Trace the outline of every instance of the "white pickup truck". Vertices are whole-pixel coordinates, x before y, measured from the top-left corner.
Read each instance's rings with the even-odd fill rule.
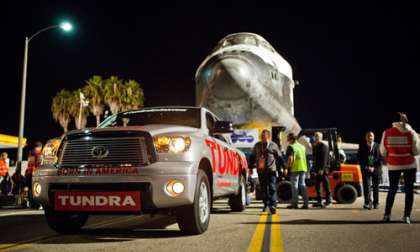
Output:
[[[109,117],[97,128],[69,132],[43,150],[45,163],[33,173],[33,198],[44,207],[47,221],[50,227],[60,233],[74,233],[82,228],[90,214],[122,214],[164,213],[176,215],[180,230],[188,234],[199,234],[205,232],[209,224],[212,199],[227,197],[232,211],[244,211],[246,199],[247,162],[244,154],[230,145],[224,134],[232,132],[232,123],[220,120],[204,107],[152,107],[138,110],[119,113]]]

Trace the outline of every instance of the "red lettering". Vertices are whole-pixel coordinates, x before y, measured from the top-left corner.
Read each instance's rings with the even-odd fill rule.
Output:
[[[238,164],[239,159],[238,158],[238,154],[234,152],[232,152],[232,160],[233,166],[231,172],[232,175],[236,175],[238,174],[239,162]]]
[[[218,181],[216,184],[217,186],[222,187],[228,187],[232,186],[232,183],[228,181]]]
[[[215,156],[216,144],[215,142],[208,139],[205,139],[205,141],[206,145],[210,148],[211,152],[212,160],[212,169],[213,173],[216,172],[216,160]]]
[[[234,173],[235,165],[236,167],[234,160],[235,162],[235,153],[233,151],[229,150],[228,153],[229,158],[228,159],[229,163],[228,167],[229,165],[229,171],[225,172],[228,173],[232,174]]]
[[[227,168],[227,154],[225,150],[223,151],[221,151],[221,149],[220,145],[217,144],[217,147],[219,159],[219,171],[220,175],[223,175],[225,172]],[[223,157],[223,163],[222,160],[222,155]]]
[[[57,175],[60,176],[79,176],[81,173],[79,168],[60,168],[59,170],[58,168]]]
[[[242,156],[241,155],[237,153],[236,156],[236,167],[237,165],[235,172],[236,175],[244,169],[243,160]]]

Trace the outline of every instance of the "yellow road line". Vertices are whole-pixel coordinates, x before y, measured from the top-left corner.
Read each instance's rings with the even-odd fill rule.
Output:
[[[0,252],[9,251],[18,249],[29,248],[34,243],[42,241],[46,241],[52,239],[53,239],[59,236],[59,234],[54,234],[56,235],[44,236],[40,237],[15,243],[7,244],[1,244],[0,248]],[[107,220],[103,221],[86,226],[87,228],[91,228],[96,229],[115,224],[126,222],[141,216],[126,216],[122,217],[112,218],[111,220]]]
[[[262,213],[256,228],[256,230],[254,234],[251,242],[248,249],[248,252],[260,252],[262,248],[265,230],[267,218],[268,218],[268,214],[266,213]]]
[[[1,251],[6,248],[19,244],[24,243],[28,243],[33,242],[44,239],[50,236],[41,236],[36,238],[35,238],[14,243],[4,243],[0,244],[0,251]]]
[[[31,244],[18,244],[20,245],[16,245],[5,249],[0,249],[1,252],[6,251],[11,251],[19,249],[29,249],[29,248]]]
[[[275,214],[270,216],[266,213],[262,213],[261,215],[251,242],[248,249],[248,252],[267,252],[268,248],[272,252],[284,252],[284,246],[281,233],[280,222],[280,218],[279,214]],[[270,234],[269,241],[269,248],[267,242],[264,245],[264,237]],[[270,219],[272,223],[267,223],[268,219]]]
[[[46,240],[53,238],[58,235],[53,235],[55,236],[44,236],[28,240],[15,243],[7,244],[3,244],[1,245],[5,245],[0,248],[0,252],[13,250],[30,247],[31,244],[37,242],[43,241]]]
[[[270,251],[273,252],[283,252],[284,250],[283,242],[281,234],[280,223],[280,218],[279,214],[275,214],[273,215],[272,216],[272,221],[271,238]]]

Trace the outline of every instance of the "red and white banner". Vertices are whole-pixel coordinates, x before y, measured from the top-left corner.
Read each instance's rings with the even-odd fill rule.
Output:
[[[141,210],[140,192],[136,191],[128,191],[124,192],[54,192],[54,204],[55,210],[60,211],[81,211],[102,212],[100,211],[109,212],[116,212],[137,211]]]

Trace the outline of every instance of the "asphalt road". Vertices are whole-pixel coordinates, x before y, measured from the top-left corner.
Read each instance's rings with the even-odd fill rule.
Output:
[[[362,199],[351,205],[335,205],[330,209],[291,210],[285,209],[285,205],[279,205],[278,215],[261,214],[261,204],[255,202],[243,213],[231,213],[223,201],[216,202],[209,229],[206,233],[198,236],[185,236],[181,234],[173,218],[162,216],[92,216],[83,231],[77,235],[59,235],[50,230],[45,222],[42,211],[20,210],[0,210],[0,251],[80,251],[190,251],[321,251],[420,251],[420,195],[416,195],[413,214],[413,224],[409,225],[401,223],[404,198],[402,194],[398,194],[393,211],[392,223],[384,224],[380,222],[383,214],[383,203],[378,210],[362,210]],[[381,199],[384,203],[385,194],[381,193]]]

